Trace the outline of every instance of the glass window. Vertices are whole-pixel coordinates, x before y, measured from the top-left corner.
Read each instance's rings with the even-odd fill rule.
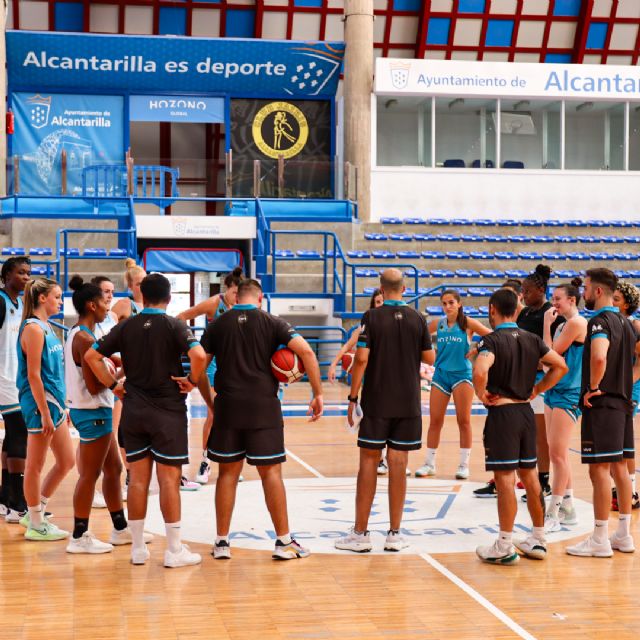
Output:
[[[496,160],[496,139],[495,122],[496,100],[457,98],[437,98],[436,103],[436,167],[494,167]]]
[[[624,104],[603,102],[568,102],[565,106],[565,168],[581,170],[624,170],[624,146],[625,142],[624,111]]]
[[[431,98],[421,97],[417,98],[403,97],[379,96],[377,100],[377,166],[424,166],[431,167]]]
[[[536,101],[523,99],[501,99],[500,125],[501,157],[502,163],[509,162],[522,163],[524,168],[541,169],[561,169],[561,102]]]
[[[629,116],[629,169],[633,171],[640,171],[640,104],[636,103],[630,103]]]

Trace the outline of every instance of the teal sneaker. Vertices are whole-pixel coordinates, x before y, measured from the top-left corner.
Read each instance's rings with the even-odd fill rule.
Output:
[[[60,529],[54,525],[48,522],[44,522],[40,528],[36,528],[31,526],[28,527],[24,535],[26,540],[35,541],[55,541],[65,539],[69,536],[69,532]]]
[[[506,549],[499,547],[497,540],[493,545],[481,546],[477,547],[476,552],[477,556],[484,562],[491,564],[504,565],[511,565],[516,564],[519,560],[519,556],[513,545],[509,545]]]

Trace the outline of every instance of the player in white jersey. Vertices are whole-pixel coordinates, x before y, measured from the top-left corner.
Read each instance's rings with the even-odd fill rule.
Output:
[[[5,434],[2,447],[2,486],[0,490],[0,517],[4,516],[7,522],[17,523],[27,510],[23,489],[23,483],[27,441],[27,429],[21,412],[16,383],[18,366],[17,341],[22,315],[23,304],[20,296],[29,280],[31,272],[31,263],[28,257],[21,256],[8,258],[1,267],[0,275],[4,288],[0,290],[0,410],[4,422]]]
[[[70,416],[80,435],[78,458],[79,477],[74,494],[74,528],[73,535],[67,547],[67,552],[97,554],[112,551],[113,545],[130,544],[132,539],[123,508],[120,481],[122,466],[116,441],[112,434],[112,413],[114,401],[114,393],[99,382],[84,359],[84,355],[97,341],[95,332],[97,323],[104,321],[109,310],[100,287],[90,283],[85,284],[79,276],[74,276],[68,283],[73,292],[73,304],[78,314],[78,321],[68,334],[65,346],[65,382]],[[103,471],[103,492],[114,525],[109,544],[97,540],[88,529],[89,518],[96,480]],[[114,378],[113,388],[118,384]]]

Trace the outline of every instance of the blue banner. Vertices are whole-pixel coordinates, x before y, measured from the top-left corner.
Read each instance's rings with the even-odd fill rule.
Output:
[[[225,102],[223,98],[212,98],[193,96],[141,95],[132,95],[130,99],[130,121],[167,122],[213,123],[225,123]]]
[[[13,93],[11,97],[15,120],[15,131],[12,142],[12,153],[20,160],[20,193],[34,195],[60,195],[62,185],[61,176],[62,152],[66,152],[67,164],[67,193],[77,195],[81,193],[83,169],[91,165],[124,162],[123,112],[124,98],[119,96],[99,96],[43,93]]]
[[[9,86],[13,89],[48,91],[53,87],[112,91],[214,93],[242,96],[334,97],[336,92],[344,53],[344,43],[273,41],[252,39],[137,36],[11,31],[6,33]]]

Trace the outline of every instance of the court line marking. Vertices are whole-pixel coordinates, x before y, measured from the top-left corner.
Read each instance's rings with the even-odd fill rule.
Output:
[[[312,466],[307,463],[288,449],[285,449],[286,454],[311,473],[318,478],[325,478],[325,476]]]
[[[468,584],[427,553],[424,553],[419,556],[440,573],[452,582],[508,627],[520,637],[526,640],[536,640],[535,636],[526,631],[506,614],[474,589]]]

